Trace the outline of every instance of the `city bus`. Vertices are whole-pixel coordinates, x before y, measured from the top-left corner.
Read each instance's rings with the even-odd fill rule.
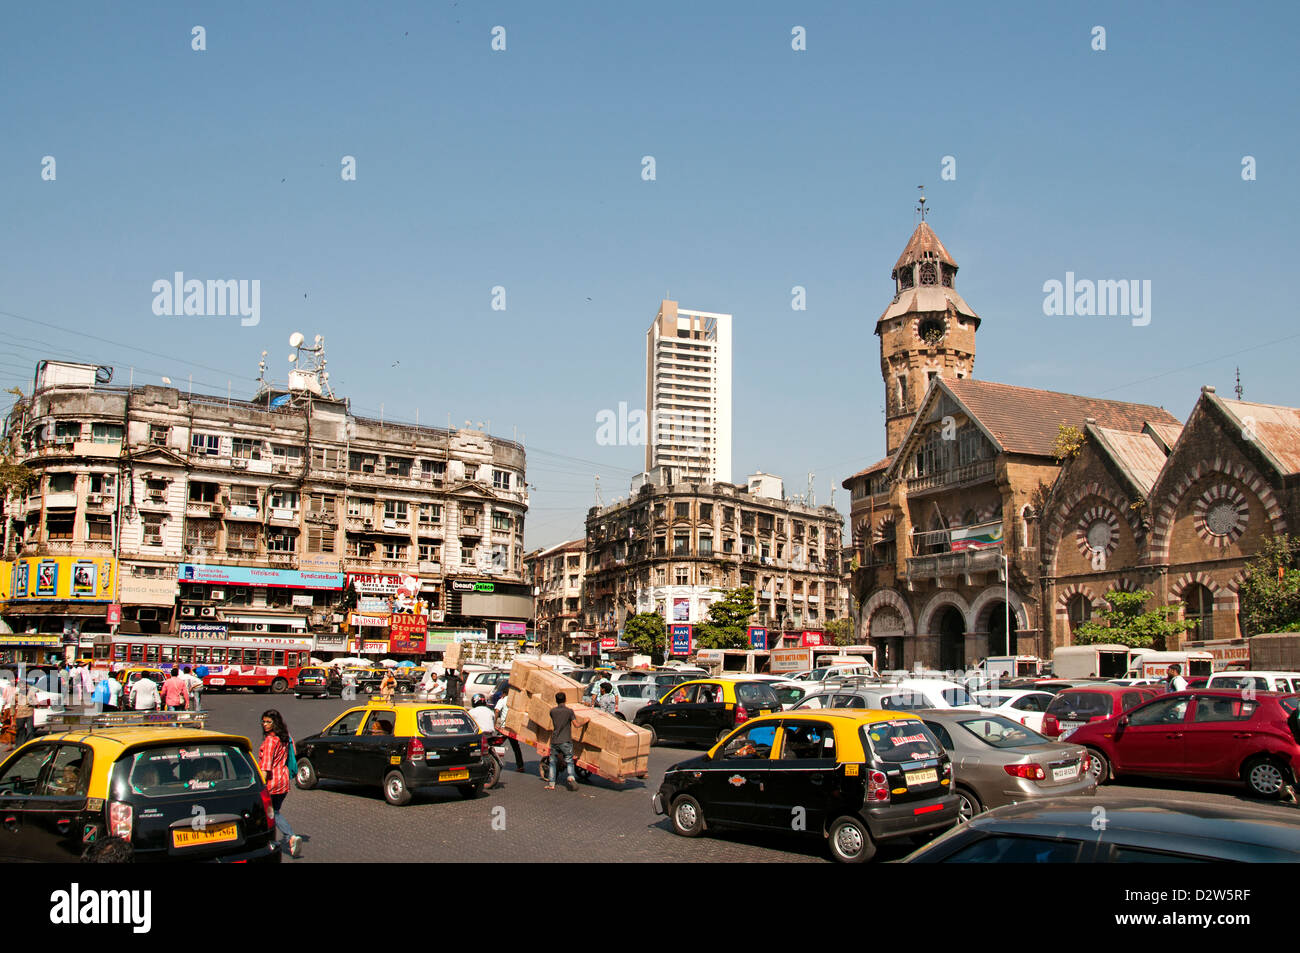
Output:
[[[167,671],[174,666],[208,666],[204,682],[209,691],[248,688],[261,692],[285,693],[296,685],[299,670],[310,663],[311,640],[286,637],[187,638],[147,635],[117,635],[109,643],[95,645],[95,665],[107,663],[115,668],[130,665],[155,665]]]

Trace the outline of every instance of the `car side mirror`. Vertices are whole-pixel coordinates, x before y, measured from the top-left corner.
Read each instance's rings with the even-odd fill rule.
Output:
[[[1121,735],[1128,726],[1130,721],[1130,718],[1128,714],[1122,714],[1118,720],[1116,728],[1116,736]]]

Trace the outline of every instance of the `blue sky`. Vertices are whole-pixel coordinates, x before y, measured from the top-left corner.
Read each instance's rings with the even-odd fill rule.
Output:
[[[644,405],[644,334],[666,292],[687,308],[734,313],[734,478],[762,468],[800,492],[814,470],[818,503],[848,474],[883,455],[883,393],[874,323],[893,293],[888,273],[913,228],[916,185],[926,184],[932,225],[960,265],[956,287],[981,316],[975,376],[1009,383],[1160,404],[1184,418],[1206,382],[1229,394],[1239,365],[1247,399],[1296,405],[1293,358],[1300,335],[1288,282],[1297,256],[1295,6],[1265,2],[1212,11],[1199,4],[774,4],[492,4],[451,1],[421,4],[251,4],[7,5],[0,17],[0,329],[0,386],[29,386],[36,359],[61,356],[115,365],[119,381],[194,380],[195,390],[249,396],[261,350],[282,378],[291,331],[324,335],[334,384],[359,413],[438,424],[484,421],[500,436],[525,435],[533,505],[525,542],[531,549],[580,534],[598,472],[606,502],[624,494],[644,450],[596,445],[597,412]],[[236,317],[155,317],[151,283],[173,275],[261,280],[261,324],[243,328]],[[1151,280],[1152,323],[1139,328],[1123,317],[1045,317],[1042,285],[1070,271],[1082,278]],[[807,288],[807,311],[790,310],[792,286]],[[356,156],[357,181],[340,179],[342,156]],[[655,156],[657,180],[642,181],[642,156]],[[806,28],[807,51],[791,50],[793,26]],[[191,50],[192,26],[205,27],[207,50]],[[1256,157],[1257,181],[1242,181],[1245,155]],[[490,49],[495,25],[506,28],[506,51]],[[945,155],[956,158],[956,180],[940,180]],[[1106,28],[1106,51],[1090,48],[1095,25]],[[44,155],[57,161],[55,181],[41,179]],[[491,310],[496,285],[506,288],[506,311]]]

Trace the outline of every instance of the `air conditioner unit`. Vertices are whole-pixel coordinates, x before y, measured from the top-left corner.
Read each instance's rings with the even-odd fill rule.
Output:
[[[259,632],[267,632],[267,623],[253,623],[252,626],[253,630]]]
[[[200,616],[211,618],[216,616],[216,608],[212,606],[202,606],[200,609]]]
[[[366,529],[370,529],[373,528],[373,524],[372,520],[363,520],[363,524]]]
[[[231,467],[234,469],[247,469],[248,465],[248,461],[243,458],[231,459]]]
[[[225,598],[223,589],[213,589],[210,593],[210,598],[214,600],[222,600]]]
[[[185,605],[180,608],[182,609],[180,613],[182,617],[194,617],[196,614],[196,606]]]
[[[286,473],[290,472],[290,465],[282,463],[276,465],[276,472],[282,473]]]

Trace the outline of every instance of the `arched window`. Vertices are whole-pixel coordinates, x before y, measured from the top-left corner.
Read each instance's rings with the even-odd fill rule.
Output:
[[[919,281],[921,285],[933,285],[937,284],[937,272],[935,263],[927,261],[921,264],[919,270]]]
[[[1072,637],[1079,625],[1091,619],[1092,609],[1091,600],[1085,595],[1080,593],[1071,597],[1068,603],[1069,630]]]
[[[1213,594],[1206,586],[1196,583],[1188,587],[1183,596],[1184,610],[1184,620],[1195,622],[1195,627],[1188,631],[1185,638],[1192,640],[1205,640],[1213,638]]]
[[[1023,548],[1028,549],[1031,544],[1030,522],[1033,516],[1032,508],[1028,506],[1023,506],[1021,513],[1022,535],[1022,544]]]

